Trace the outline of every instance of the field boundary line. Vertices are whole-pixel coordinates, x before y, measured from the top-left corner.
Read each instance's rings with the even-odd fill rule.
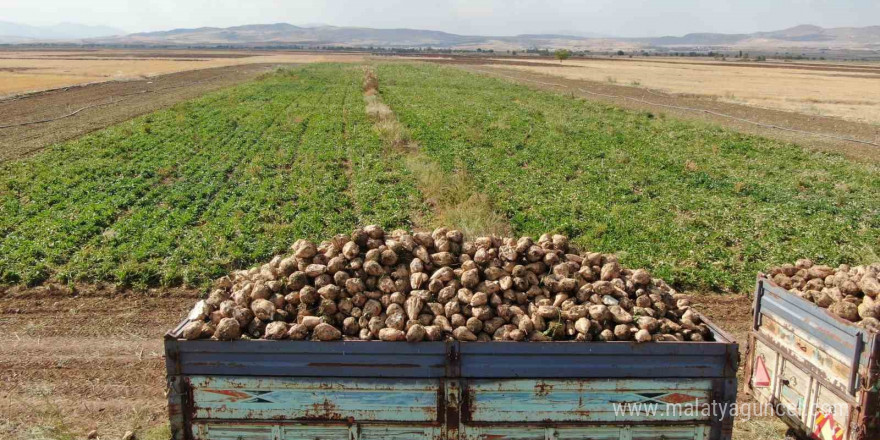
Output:
[[[4,125],[0,125],[0,129],[4,129],[52,122],[74,116],[82,111],[97,107],[100,107],[115,104],[133,96],[159,92],[179,88],[191,86],[210,81],[224,75],[215,75],[215,76],[194,82],[149,90],[148,89],[121,95],[116,99],[109,102],[89,104],[70,113],[56,117],[32,121],[28,121],[17,123]]]
[[[4,125],[0,126],[0,129],[4,129],[23,126],[34,125],[51,122],[71,117],[83,111],[91,108],[115,104],[125,99],[126,98],[119,98],[112,101],[104,103],[97,103],[82,107],[68,114],[56,117],[33,121]]]
[[[591,95],[619,99],[629,100],[649,105],[674,109],[714,115],[761,127],[802,134],[823,137],[838,140],[868,145],[876,147],[880,147],[878,143],[853,138],[849,137],[797,129],[759,122],[707,109],[659,103],[638,98],[595,92],[580,88],[571,87],[564,84],[549,82],[539,81],[527,78],[520,78],[496,72],[472,68],[471,70],[494,76],[498,76],[510,79],[516,82],[523,81],[564,88],[573,88],[578,91]]]
[[[380,138],[388,148],[401,154],[404,166],[414,175],[417,187],[425,203],[431,207],[432,217],[427,223],[438,225],[445,225],[459,229],[468,237],[473,238],[484,235],[509,235],[512,229],[507,217],[493,208],[489,197],[485,194],[478,192],[465,170],[448,172],[442,169],[441,165],[427,155],[416,141],[411,138],[407,129],[399,121],[392,108],[383,102],[376,73],[369,67],[364,67],[364,92],[365,110]],[[420,217],[412,220],[415,224],[424,223]],[[422,224],[423,228],[429,224]]]

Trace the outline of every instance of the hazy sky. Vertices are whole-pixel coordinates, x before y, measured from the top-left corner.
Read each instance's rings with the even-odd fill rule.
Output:
[[[800,24],[814,24],[827,27],[880,25],[880,0],[544,0],[453,0],[441,1],[419,0],[69,0],[0,0],[0,20],[39,25],[67,22],[114,26],[130,32],[161,30],[184,27],[217,26],[222,27],[246,24],[284,22],[296,24],[322,23],[335,25],[386,28],[406,27],[475,35],[511,35],[523,33],[578,32],[626,36],[678,35],[691,32],[718,32],[731,33],[775,30]]]

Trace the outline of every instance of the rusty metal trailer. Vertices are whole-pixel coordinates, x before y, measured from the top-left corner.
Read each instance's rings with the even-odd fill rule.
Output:
[[[880,339],[878,335],[832,315],[827,311],[777,285],[764,275],[758,275],[753,310],[754,322],[749,336],[745,375],[746,387],[758,403],[766,405],[791,427],[790,436],[823,440],[880,440]]]
[[[626,342],[425,342],[421,343],[357,341],[320,342],[304,341],[190,341],[178,339],[186,321],[166,335],[165,346],[171,431],[175,440],[203,439],[322,440],[511,439],[730,440],[733,422],[731,405],[736,401],[738,346],[730,336],[711,324],[715,342],[663,342],[638,344]]]

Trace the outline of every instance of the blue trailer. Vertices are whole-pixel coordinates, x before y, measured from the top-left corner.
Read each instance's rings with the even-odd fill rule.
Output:
[[[358,341],[319,342],[305,341],[244,341],[183,340],[179,337],[186,320],[165,336],[169,416],[174,439],[342,440],[490,439],[583,440],[589,439],[652,440],[730,440],[733,425],[732,410],[737,388],[738,345],[729,335],[707,321],[714,334],[713,342],[662,342],[638,344],[629,342],[425,342],[421,343]]]
[[[824,440],[880,440],[880,339],[877,334],[830,314],[827,310],[801,298],[776,284],[764,275],[758,275],[753,308],[754,319],[748,345],[745,380],[747,388],[757,402],[767,405],[791,428],[790,437]]]

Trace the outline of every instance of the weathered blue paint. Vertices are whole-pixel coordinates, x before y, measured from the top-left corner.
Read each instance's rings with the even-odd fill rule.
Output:
[[[656,426],[648,427],[604,425],[605,426],[592,426],[588,429],[578,428],[552,428],[532,427],[528,428],[516,427],[482,427],[470,429],[468,435],[467,440],[595,440],[703,440],[708,438],[708,429],[701,427]]]
[[[767,280],[763,285],[763,291],[760,301],[757,305],[757,314],[759,322],[762,314],[770,314],[778,316],[794,326],[802,333],[813,336],[818,339],[829,348],[845,356],[847,360],[854,359],[866,363],[868,358],[868,351],[856,353],[859,338],[864,344],[864,331],[832,315],[828,311],[798,297]]]
[[[750,341],[746,367],[746,385],[760,402],[780,402],[798,413],[795,417],[781,417],[785,422],[805,436],[810,434],[820,407],[819,396],[832,396],[850,408],[837,416],[846,432],[844,440],[867,440],[880,439],[880,391],[870,385],[880,382],[880,337],[836,316],[782,288],[763,275],[758,275],[754,307],[754,327],[749,336]],[[771,386],[756,386],[753,380],[759,355],[765,365],[770,366]]]
[[[353,379],[319,379],[305,378],[219,377],[195,376],[189,379],[193,392],[193,402],[196,418],[215,419],[302,419],[345,420],[350,417],[360,420],[407,422],[433,422],[437,420],[438,396],[440,385],[439,380],[398,380],[376,379],[368,381]]]
[[[711,401],[712,384],[710,380],[657,379],[651,380],[600,379],[566,380],[544,380],[486,380],[468,381],[467,390],[471,413],[470,420],[476,422],[633,422],[643,421],[647,416],[656,421],[710,421],[709,415],[700,411],[700,405]]]
[[[260,439],[431,440],[570,439],[675,439],[730,440],[733,418],[701,415],[670,415],[664,418],[648,414],[613,415],[615,403],[677,403],[683,406],[710,402],[729,403],[735,400],[738,347],[730,336],[713,326],[715,342],[634,344],[629,342],[593,343],[569,342],[527,343],[488,342],[484,343],[434,342],[416,344],[364,341],[315,342],[309,341],[179,341],[180,326],[166,336],[168,380],[180,389],[168,398],[180,410],[172,416],[172,432],[175,440]]]
[[[732,339],[717,330],[715,342],[663,343],[639,344],[631,342],[585,343],[576,342],[522,343],[489,342],[459,343],[428,342],[416,344],[361,341],[320,342],[308,341],[174,341],[181,357],[176,367],[182,375],[241,375],[315,377],[447,377],[447,355],[452,343],[461,355],[459,376],[472,378],[537,377],[604,377],[653,378],[667,374],[671,377],[721,377],[732,367],[728,361]],[[589,357],[590,363],[582,362],[585,356]]]
[[[441,438],[434,428],[418,428],[387,426],[374,426],[351,430],[345,427],[333,426],[299,425],[271,426],[223,424],[201,424],[196,427],[197,439],[228,440],[345,440],[351,439],[366,440],[423,440]],[[470,440],[661,440],[703,440],[708,438],[708,429],[704,427],[682,426],[657,426],[645,427],[631,426],[597,425],[586,429],[578,427],[566,427],[554,428],[533,426],[529,427],[473,427],[468,429],[463,438]]]
[[[189,341],[171,341],[179,347],[180,353],[179,368],[180,374],[193,375],[289,376],[294,377],[445,377],[447,346],[441,342],[429,342],[417,344],[353,341],[324,342],[302,341],[230,341],[224,342],[207,340]]]

